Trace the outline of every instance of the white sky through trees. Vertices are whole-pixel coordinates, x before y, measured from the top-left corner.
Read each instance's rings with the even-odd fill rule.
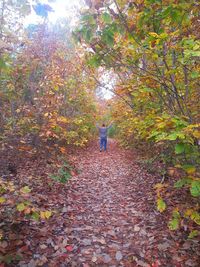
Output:
[[[55,12],[49,12],[48,17],[48,21],[52,23],[56,23],[56,21],[60,19],[65,18],[71,22],[70,24],[74,26],[78,20],[77,15],[78,17],[78,11],[82,8],[84,8],[84,0],[40,0],[39,3],[46,4],[50,5],[54,11]],[[106,99],[110,99],[113,95],[112,90],[114,86],[115,82],[113,78],[112,80],[113,75],[108,71],[103,73],[100,82],[103,85],[96,88],[101,91],[101,96]],[[35,24],[40,23],[45,20],[44,19],[36,14],[32,7],[32,11],[31,14],[26,17],[24,23],[26,27],[30,24]],[[30,2],[33,6],[35,1],[30,0]]]
[[[68,18],[75,19],[76,14],[75,13],[76,10],[79,9],[84,6],[84,4],[82,0],[41,0],[40,3],[49,5],[53,8],[54,12],[49,12],[48,18],[50,22],[55,22],[60,18]],[[36,14],[32,8],[32,13],[26,18],[25,23],[26,25],[31,24],[37,23],[41,21],[41,17],[40,17],[37,15]],[[33,4],[33,2],[34,1],[30,0],[30,3]]]

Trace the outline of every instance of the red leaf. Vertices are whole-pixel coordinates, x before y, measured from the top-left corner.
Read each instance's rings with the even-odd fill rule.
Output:
[[[24,252],[29,250],[28,246],[26,245],[22,246],[19,250],[21,251],[19,252]]]
[[[67,251],[71,252],[72,250],[73,252],[73,247],[70,245],[65,247]]]
[[[71,175],[74,176],[76,175],[76,172],[72,170],[71,171]]]
[[[152,267],[159,267],[159,262],[157,261],[153,263],[152,262]]]
[[[63,254],[59,257],[61,260],[65,260],[68,256],[67,254]]]

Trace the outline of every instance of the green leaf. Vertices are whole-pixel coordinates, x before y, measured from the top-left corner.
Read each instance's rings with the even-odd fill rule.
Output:
[[[168,225],[169,229],[172,230],[177,230],[179,227],[180,217],[180,213],[177,211],[173,211],[172,218],[169,222]]]
[[[87,42],[91,42],[90,41],[92,37],[92,31],[90,27],[84,26],[86,27],[83,27],[81,31],[83,39]]]
[[[181,21],[182,18],[181,13],[177,8],[173,8],[171,11],[171,14],[170,12],[172,22],[177,22],[177,23]]]
[[[24,203],[21,203],[17,205],[17,210],[21,212],[21,211],[25,210],[26,206],[25,207]]]
[[[160,34],[159,37],[160,39],[164,39],[168,38],[168,34],[164,32],[165,33]]]
[[[192,54],[192,56],[196,57],[200,57],[200,51],[193,51]]]
[[[178,218],[174,218],[170,220],[168,224],[169,229],[172,230],[177,230],[179,227],[179,219]]]
[[[173,9],[174,8],[170,5],[166,7],[163,7],[163,11],[161,11],[162,18],[164,18],[169,17],[169,16],[171,13]]]
[[[155,91],[151,88],[147,87],[144,87],[139,90],[142,92],[153,92]]]
[[[92,38],[92,33],[91,29],[87,29],[85,37],[85,39],[87,42],[91,42],[90,41]]]
[[[93,15],[87,14],[81,17],[81,22],[85,25],[86,24],[95,25],[96,23],[96,22]]]
[[[195,79],[199,77],[200,76],[199,72],[194,71],[192,72],[191,73],[191,78]]]
[[[173,140],[181,139],[185,139],[185,135],[183,133],[177,132],[176,132],[169,134],[166,138],[166,140],[175,141]]]
[[[184,55],[186,58],[195,57],[200,57],[200,51],[196,51],[187,49],[184,51]]]
[[[28,193],[32,192],[31,191],[31,189],[27,186],[26,186],[22,188],[21,189],[20,191],[25,194]]]
[[[186,185],[191,184],[191,182],[192,180],[188,178],[185,178],[178,180],[174,185],[175,188],[180,188]]]
[[[157,201],[157,207],[158,211],[163,212],[166,208],[166,204],[162,198],[159,198]]]
[[[98,55],[95,55],[91,57],[87,62],[91,67],[96,67],[96,68],[100,66],[101,62],[101,60]]]
[[[199,231],[198,230],[195,230],[191,231],[188,237],[189,239],[193,239],[193,238],[198,236],[199,235]]]
[[[34,219],[35,221],[39,221],[40,216],[38,212],[33,212],[31,216],[33,220]]]
[[[104,29],[102,37],[103,41],[109,46],[112,47],[114,44],[114,34],[113,29],[109,28],[105,28],[107,29]]]
[[[0,69],[6,69],[6,65],[5,61],[1,58],[0,59]]]
[[[103,23],[104,22],[108,24],[110,24],[112,21],[112,19],[109,13],[103,13],[102,16]]]
[[[176,144],[175,148],[175,152],[176,154],[180,154],[184,152],[185,148],[184,144],[182,143],[178,143],[180,144]]]
[[[3,258],[3,261],[7,264],[11,264],[14,259],[14,255],[10,254],[6,254]]]
[[[167,135],[168,134],[164,133],[160,132],[162,133],[158,132],[160,133],[156,136],[155,137],[156,142],[163,141],[161,140],[166,140],[167,139]]]
[[[196,224],[200,225],[200,214],[196,211],[192,212],[192,213],[190,217]]]
[[[176,133],[171,133],[173,134],[168,135],[166,139],[169,140],[171,140],[172,141],[177,139],[178,137]]]
[[[195,181],[197,180],[193,181],[192,180],[190,191],[192,196],[195,197],[199,197],[200,195],[200,181]]]

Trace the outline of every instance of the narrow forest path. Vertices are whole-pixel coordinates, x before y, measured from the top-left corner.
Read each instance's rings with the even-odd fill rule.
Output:
[[[30,183],[30,187],[34,190],[28,198],[42,209],[53,210],[53,215],[47,220],[36,221],[26,220],[13,223],[8,220],[2,226],[9,242],[4,243],[4,247],[0,247],[2,252],[21,255],[21,259],[18,264],[12,263],[5,266],[35,267],[39,266],[46,267],[91,267],[95,266],[104,267],[134,267],[138,266],[163,267],[174,267],[197,266],[199,257],[198,243],[188,239],[180,231],[172,232],[167,228],[168,217],[167,213],[161,214],[156,211],[156,197],[153,188],[156,182],[156,178],[149,174],[138,165],[136,157],[129,151],[120,148],[115,141],[110,140],[107,152],[99,152],[97,143],[91,144],[88,148],[81,150],[77,153],[70,156],[70,161],[74,163],[80,174],[74,175],[65,185],[53,181],[48,176],[51,170],[51,166],[48,158],[38,159],[34,162],[27,161],[18,168],[18,173],[16,180],[20,187]],[[47,161],[46,168],[43,162]]]
[[[70,258],[75,267],[82,263],[86,263],[90,266],[134,266],[134,257],[145,265],[145,258],[152,258],[152,261],[157,258],[156,254],[152,251],[148,255],[148,248],[154,239],[154,235],[153,230],[158,231],[154,210],[152,209],[153,199],[151,188],[153,181],[149,182],[148,175],[141,170],[138,165],[134,163],[132,159],[127,159],[127,152],[118,148],[115,142],[111,140],[109,145],[108,152],[99,152],[97,147],[91,146],[85,153],[78,158],[80,171],[80,175],[74,181],[69,195],[72,202],[69,211],[72,216],[68,235],[70,242],[76,250],[70,254]],[[147,230],[150,226],[151,231]]]

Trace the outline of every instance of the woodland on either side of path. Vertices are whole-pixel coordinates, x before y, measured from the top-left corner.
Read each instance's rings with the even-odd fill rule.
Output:
[[[169,229],[185,240],[192,240],[191,247],[199,241],[200,214],[199,209],[200,183],[200,127],[199,60],[200,56],[199,27],[199,1],[151,0],[126,1],[122,0],[87,0],[79,15],[78,25],[70,27],[66,19],[53,25],[48,22],[48,14],[53,11],[51,5],[32,1],[32,7],[41,19],[41,23],[25,27],[21,22],[31,11],[31,5],[28,0],[15,2],[3,0],[0,5],[0,125],[1,160],[0,169],[0,203],[1,217],[6,223],[1,224],[0,237],[0,246],[3,256],[0,260],[8,264],[18,261],[15,254],[6,252],[13,234],[3,230],[6,224],[11,224],[15,232],[27,222],[44,223],[56,215],[52,211],[49,205],[45,206],[42,193],[46,175],[51,177],[61,191],[62,183],[67,183],[71,176],[77,176],[77,171],[73,162],[69,160],[70,151],[86,147],[88,142],[95,136],[95,125],[97,121],[107,122],[114,119],[114,126],[111,133],[117,138],[122,146],[139,151],[140,157],[139,162],[157,177],[152,192],[156,197],[155,207],[164,218],[167,214]],[[101,93],[106,90],[112,91],[113,97],[109,100],[101,100]],[[35,187],[41,193],[39,199],[34,198]],[[110,83],[104,84],[106,74]],[[33,173],[29,173],[32,164],[35,169]]]

